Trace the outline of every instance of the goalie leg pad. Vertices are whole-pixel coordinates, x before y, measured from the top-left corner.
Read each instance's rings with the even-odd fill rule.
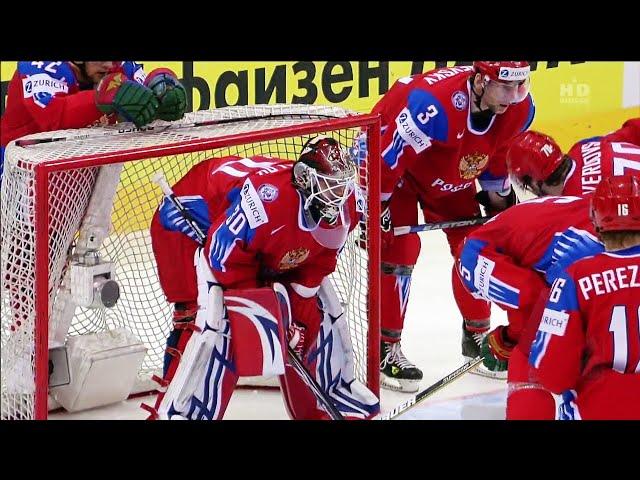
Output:
[[[284,374],[284,361],[286,357],[285,338],[281,310],[275,293],[272,288],[258,288],[254,289],[230,290],[225,291],[225,303],[231,325],[232,339],[237,376],[271,376]]]
[[[195,332],[189,341],[183,357],[162,401],[158,410],[159,417],[164,419],[181,418],[196,420],[204,419],[213,420],[222,418],[237,382],[237,377],[234,372],[233,355],[229,337],[229,322],[224,320],[225,326],[222,331],[214,331],[207,328],[204,332]]]
[[[380,408],[378,398],[363,384],[355,378],[353,352],[345,316],[338,298],[329,280],[325,278],[319,291],[319,296],[322,304],[323,318],[319,333],[316,339],[310,339],[313,344],[304,362],[309,371],[333,401],[335,405],[346,419],[367,419],[376,415]],[[293,368],[287,365],[281,383],[283,393],[290,416],[294,419],[329,419],[327,414]],[[288,327],[289,316],[285,322]]]
[[[233,352],[230,339],[230,325],[228,320],[222,316],[224,311],[222,291],[211,271],[201,248],[196,251],[195,258],[198,288],[198,312],[196,316],[196,328],[187,344],[174,376],[158,408],[158,417],[165,419],[175,418],[196,419],[219,419],[223,416],[238,379],[233,360]]]

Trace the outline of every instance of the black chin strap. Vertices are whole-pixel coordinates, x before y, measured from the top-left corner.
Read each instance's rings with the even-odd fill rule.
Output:
[[[481,101],[485,93],[484,88],[481,94],[477,94],[475,90],[474,85],[472,80],[470,80],[471,84],[471,90],[473,94],[473,104],[477,107],[479,111],[475,112],[471,112],[471,122],[474,128],[481,131],[485,130],[488,126],[495,113],[489,108],[483,110],[481,107]]]

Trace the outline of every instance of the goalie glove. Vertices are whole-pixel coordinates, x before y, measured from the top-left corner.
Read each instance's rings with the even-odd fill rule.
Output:
[[[159,102],[159,107],[156,113],[156,118],[167,121],[174,121],[183,118],[187,108],[187,99],[185,87],[178,81],[174,72],[166,68],[159,68],[150,72],[146,78],[145,85],[152,90]]]
[[[126,120],[132,122],[139,128],[149,123],[154,120],[159,103],[154,94],[149,88],[133,80],[128,80],[126,76],[122,73],[112,73],[107,75],[101,80],[96,89],[96,95],[95,99],[98,109],[106,114],[117,113]]]
[[[505,371],[508,367],[508,362],[512,351],[516,343],[509,338],[507,334],[507,327],[503,326],[499,326],[484,337],[481,349],[481,355],[483,358],[483,363],[486,368],[492,371]]]

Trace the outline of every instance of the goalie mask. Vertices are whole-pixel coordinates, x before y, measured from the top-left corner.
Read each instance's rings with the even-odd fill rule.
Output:
[[[336,140],[325,136],[318,136],[309,140],[304,146],[300,156],[293,169],[293,184],[302,192],[306,199],[304,206],[316,220],[323,219],[332,225],[336,223],[342,211],[343,206],[354,191],[356,178],[356,168],[349,155],[339,144]]]

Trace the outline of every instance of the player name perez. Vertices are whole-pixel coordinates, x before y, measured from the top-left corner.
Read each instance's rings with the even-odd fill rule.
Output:
[[[598,295],[602,295],[626,288],[640,288],[640,279],[638,275],[639,265],[630,265],[596,273],[580,278],[578,281],[584,299],[588,300],[592,294]]]

